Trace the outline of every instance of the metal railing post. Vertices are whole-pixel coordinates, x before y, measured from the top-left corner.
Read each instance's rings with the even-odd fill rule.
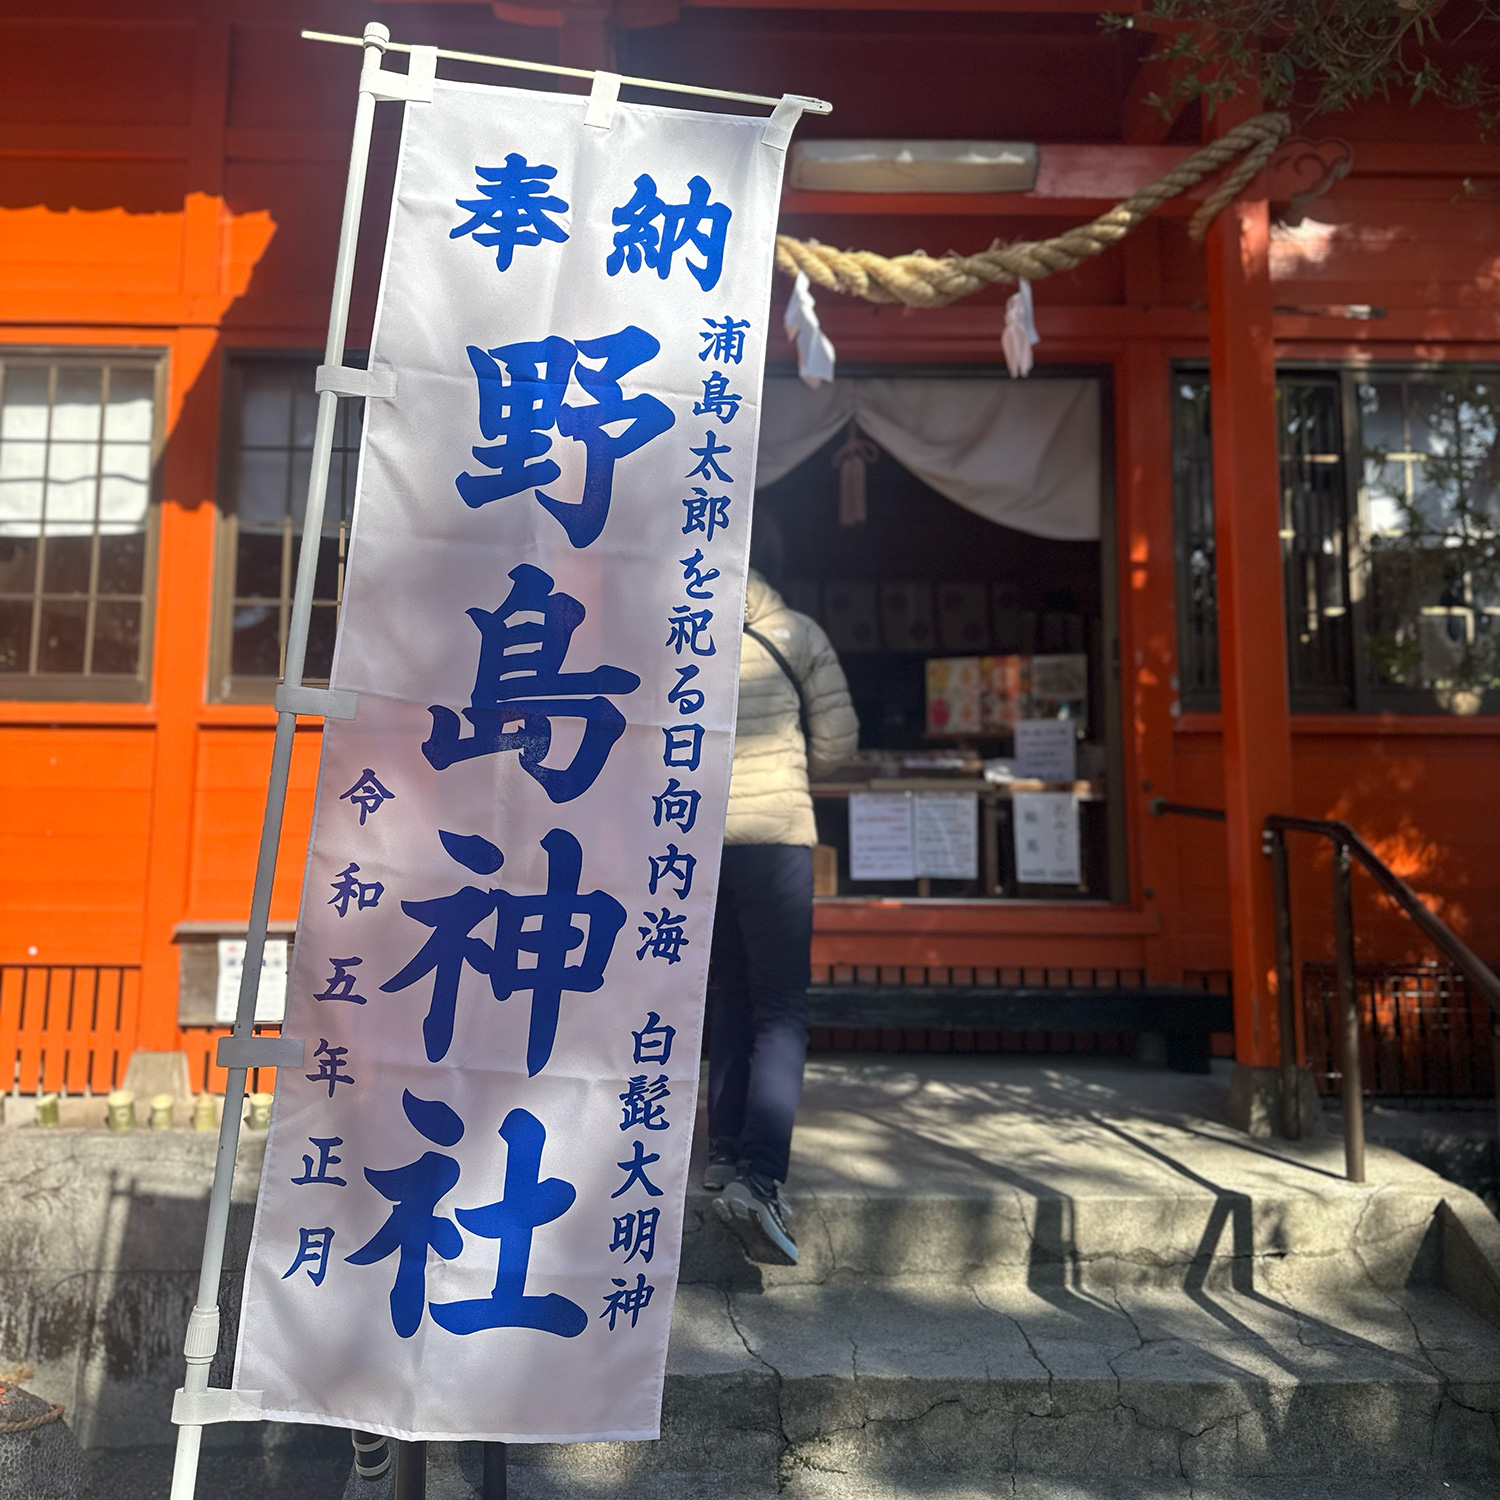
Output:
[[[1361,1051],[1361,1024],[1356,983],[1351,881],[1351,854],[1347,842],[1340,838],[1335,844],[1333,867],[1333,909],[1337,984],[1339,996],[1342,1077],[1341,1086],[1347,1179],[1358,1184],[1365,1182],[1365,1146]]]
[[[1288,858],[1284,834],[1278,829],[1266,829],[1263,835],[1273,868],[1274,916],[1278,1001],[1281,1083],[1280,1111],[1283,1134],[1287,1139],[1300,1140],[1303,1134],[1297,1040],[1297,1029]]]

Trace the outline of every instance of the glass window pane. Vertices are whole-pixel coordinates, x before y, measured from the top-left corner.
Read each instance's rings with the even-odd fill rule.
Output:
[[[346,465],[346,456],[335,449],[331,457],[329,478],[325,508],[324,531],[335,530],[349,519],[351,508],[354,466],[351,458]]]
[[[143,584],[146,535],[143,530],[107,529],[102,526],[99,541],[97,590],[102,595],[125,594],[140,594]]]
[[[139,442],[148,446],[153,436],[154,372],[149,370],[114,367],[110,370],[109,391],[104,423],[104,435],[107,440]]]
[[[36,584],[36,566],[39,547],[37,539],[0,534],[0,593],[32,593]]]
[[[1436,374],[1415,374],[1360,388],[1361,436],[1365,451],[1364,521],[1367,528],[1364,571],[1369,614],[1368,651],[1374,685],[1435,691],[1439,705],[1472,712],[1482,692],[1500,685],[1500,641],[1483,613],[1490,595],[1500,593],[1500,553],[1496,499],[1500,460],[1500,391],[1491,375],[1455,364]],[[1396,409],[1405,415],[1401,449],[1389,447]]]
[[[92,529],[97,491],[98,446],[91,443],[54,443],[48,448],[48,475],[45,502],[47,531]]]
[[[241,529],[237,543],[235,597],[279,599],[282,593],[283,536],[281,532],[248,532]]]
[[[4,371],[3,399],[0,403],[0,440],[24,439],[45,440],[47,436],[49,404],[49,371],[43,367],[9,366]]]
[[[44,673],[61,673],[74,674],[83,672],[88,605],[86,601],[50,601],[44,601],[41,612],[37,671]]]
[[[336,534],[331,537],[325,536],[321,539],[314,583],[314,595],[316,599],[333,601],[338,598],[340,551],[339,539]]]
[[[234,609],[232,624],[231,673],[236,676],[280,677],[281,659],[279,632],[279,608],[275,605],[251,605]]]
[[[92,672],[98,674],[133,674],[138,670],[140,651],[141,607],[138,601],[101,601],[96,607]]]
[[[292,377],[293,405],[293,424],[292,441],[295,446],[311,448],[314,438],[319,398],[314,387],[314,380],[311,371]]]
[[[96,440],[100,434],[102,368],[61,367],[57,371],[50,434],[53,441]]]
[[[331,672],[337,622],[337,607],[329,605],[315,605],[310,619],[307,652],[303,676],[312,680],[327,680]]]
[[[240,420],[240,440],[243,447],[265,446],[284,447],[290,438],[291,397],[284,374],[275,367],[258,368],[248,365],[243,368]]]
[[[300,529],[306,513],[306,505],[311,464],[311,451],[306,449],[300,449],[291,454],[290,497],[290,512],[295,526]]]
[[[46,446],[41,443],[0,440],[0,536],[34,536],[40,534],[46,463]]]
[[[284,450],[243,450],[239,457],[236,511],[242,523],[278,523],[285,517],[288,497],[288,453]]]
[[[33,608],[31,601],[0,600],[0,673],[15,673],[28,671]]]
[[[140,525],[144,523],[147,510],[150,472],[150,449],[144,445],[134,444],[105,443],[102,452],[102,472],[99,501],[100,520]]]
[[[93,544],[93,535],[49,535],[45,543],[43,566],[43,592],[51,594],[88,594]]]

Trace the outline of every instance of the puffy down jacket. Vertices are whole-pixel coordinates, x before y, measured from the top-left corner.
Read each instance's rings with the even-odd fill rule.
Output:
[[[786,674],[763,646],[748,633],[743,636],[735,745],[725,839],[727,844],[782,844],[812,846],[817,842],[808,777],[828,774],[849,757],[858,745],[858,725],[842,669],[825,633],[814,620],[789,608],[765,579],[752,569],[747,582],[745,621],[772,642],[801,681],[808,714],[810,745],[805,745],[799,724],[798,697]]]

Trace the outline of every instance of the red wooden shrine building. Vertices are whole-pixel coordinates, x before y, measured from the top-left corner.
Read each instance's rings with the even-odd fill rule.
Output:
[[[864,451],[864,507],[840,514],[840,430],[761,491],[786,535],[785,593],[830,630],[848,668],[863,722],[861,759],[818,797],[823,840],[815,960],[821,979],[932,986],[1192,984],[1234,992],[1233,1055],[1250,1068],[1278,1061],[1271,871],[1259,841],[1266,813],[1346,818],[1482,956],[1500,955],[1494,771],[1500,737],[1500,593],[1473,557],[1500,479],[1500,147],[1481,142],[1473,115],[1431,104],[1369,104],[1302,125],[1317,145],[1289,145],[1197,245],[1185,227],[1201,191],[1166,207],[1114,250],[1035,285],[1039,342],[1027,391],[1084,390],[1097,522],[1089,536],[975,515],[879,448]],[[1090,0],[583,0],[441,0],[0,0],[0,1092],[113,1087],[133,1049],[188,1052],[195,1080],[209,1084],[219,939],[233,940],[248,911],[312,421],[312,375],[323,340],[360,54],[298,39],[303,26],[352,35],[377,18],[401,40],[834,103],[831,118],[804,118],[798,140],[1013,141],[1037,146],[1035,183],[1015,192],[787,185],[782,229],[801,238],[895,254],[1045,237],[1092,218],[1258,107],[1241,99],[1206,121],[1195,103],[1167,118],[1148,101],[1168,75],[1148,30],[1103,31]],[[945,380],[1017,403],[1000,355],[1007,286],[945,308],[914,311],[820,293],[818,309],[845,378],[901,420]],[[1077,719],[1076,880],[1029,881],[1014,860],[1008,726],[933,724],[932,684],[955,662],[1031,675],[1031,712]],[[921,796],[928,780],[976,797],[972,870],[862,876],[851,854],[851,795],[881,784]],[[320,731],[300,725],[273,915],[284,937],[296,916]],[[1308,1003],[1331,951],[1325,853],[1310,845],[1293,859],[1297,971]],[[354,307],[354,347],[369,330],[400,107],[381,105]],[[340,435],[309,660],[329,660],[358,417]],[[1360,961],[1419,969],[1429,956],[1408,924],[1357,882]],[[1449,1092],[1486,1092],[1488,1046],[1447,1010]],[[1226,809],[1226,825],[1152,816],[1152,797]],[[1040,710],[1046,669],[1076,683]],[[528,80],[444,63],[445,76]],[[958,1046],[1005,1044],[963,1031]]]

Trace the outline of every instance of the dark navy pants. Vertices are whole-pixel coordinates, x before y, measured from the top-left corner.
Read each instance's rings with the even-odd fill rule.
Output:
[[[789,845],[729,845],[724,848],[713,936],[710,1010],[709,1137],[764,1177],[785,1181],[807,1047],[806,992],[810,977],[813,881],[811,848]]]

